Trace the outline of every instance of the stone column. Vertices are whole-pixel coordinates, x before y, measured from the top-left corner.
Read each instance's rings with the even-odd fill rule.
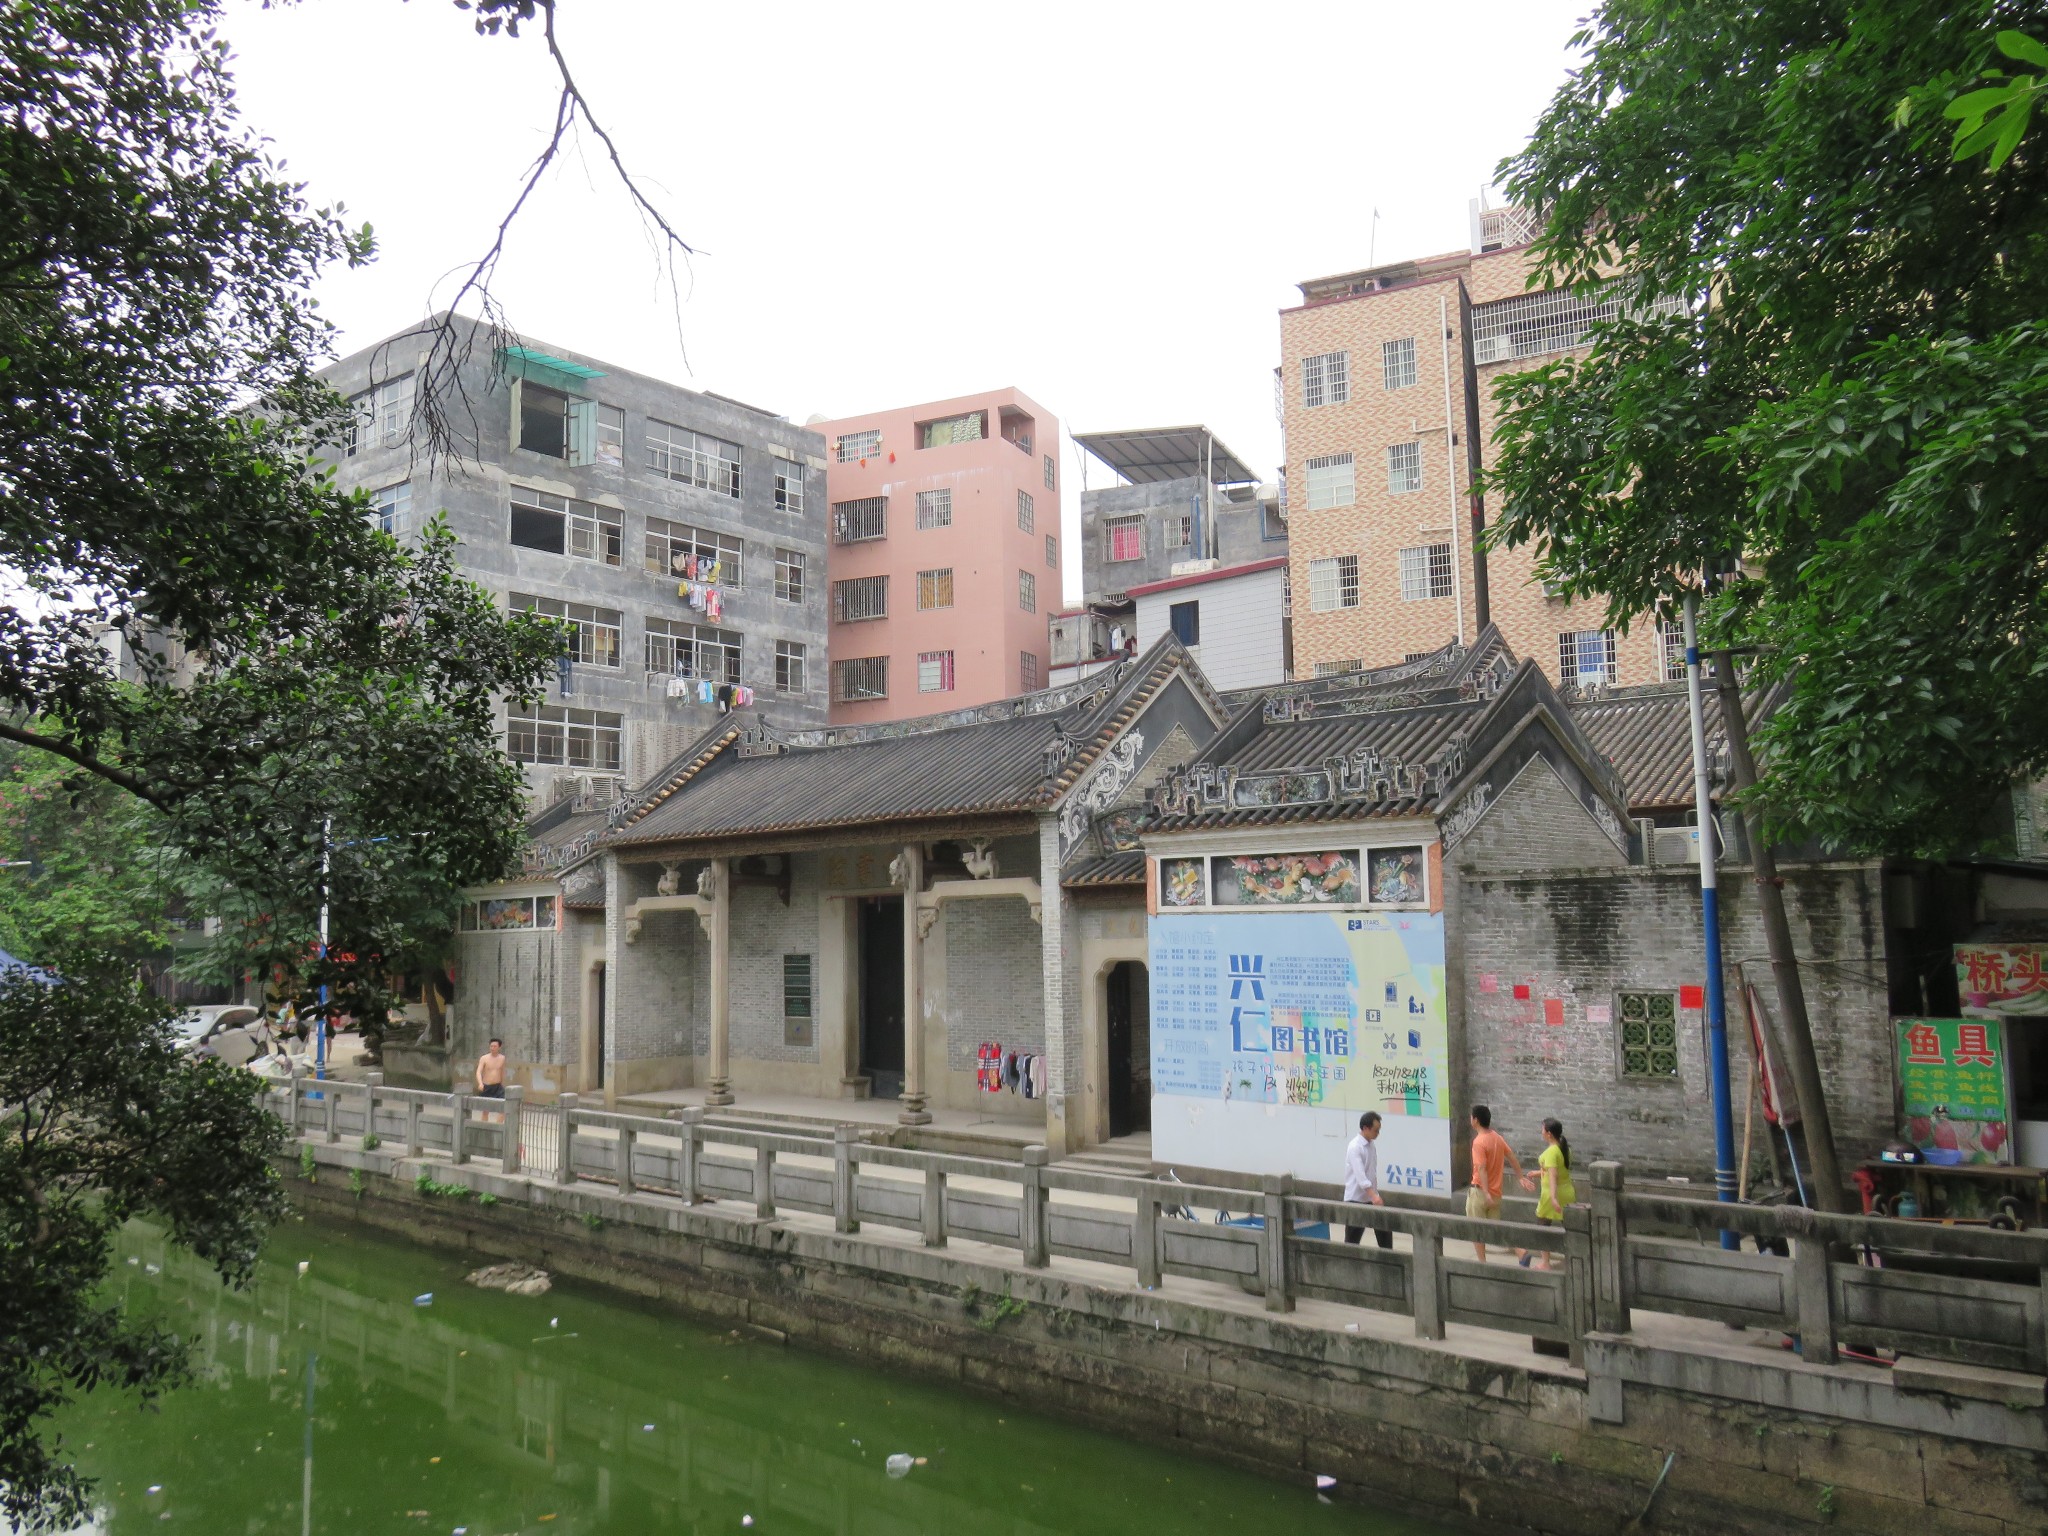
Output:
[[[731,892],[730,865],[726,858],[711,859],[702,891],[710,904],[708,931],[709,942],[710,1078],[706,1103],[717,1107],[734,1103],[730,1082],[729,996]]]
[[[921,844],[906,844],[892,872],[904,892],[904,995],[905,1069],[899,1122],[910,1126],[930,1123],[924,1079],[924,1005],[923,938],[917,906],[924,882],[924,857]]]

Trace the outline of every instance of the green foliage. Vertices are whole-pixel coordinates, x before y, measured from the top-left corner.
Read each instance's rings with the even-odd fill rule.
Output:
[[[361,1139],[362,1150],[369,1151],[374,1150],[381,1145],[381,1137],[373,1132],[366,1132]]]
[[[1837,1513],[1837,1491],[1835,1485],[1824,1485],[1820,1490],[1816,1503],[1816,1512],[1824,1518],[1830,1518]]]
[[[88,1507],[90,1487],[37,1432],[43,1421],[74,1395],[104,1384],[135,1390],[146,1400],[190,1377],[187,1345],[176,1333],[126,1316],[99,1293],[111,1265],[113,1234],[131,1217],[150,1216],[237,1286],[249,1279],[265,1233],[284,1211],[282,1184],[271,1162],[285,1147],[282,1125],[264,1109],[256,1076],[174,1050],[165,1006],[142,991],[119,962],[82,955],[62,958],[63,981],[45,986],[17,971],[0,983],[0,1160],[0,1294],[6,1297],[0,1349],[0,1511],[19,1526],[70,1526]]]
[[[1984,72],[1991,84],[1958,97],[1946,106],[1943,116],[1958,121],[1951,147],[1953,158],[1960,160],[1988,153],[1990,169],[1997,170],[2008,160],[2028,130],[2035,102],[2044,92],[2042,75],[2007,75],[2003,70],[1993,69]],[[2048,47],[2020,32],[2005,29],[1996,35],[1997,48],[2010,59],[2048,69]]]
[[[309,1145],[301,1145],[299,1157],[300,1174],[308,1183],[317,1182],[317,1159],[313,1148]]]
[[[1982,844],[1989,814],[2014,778],[2048,769],[2048,722],[2032,704],[2048,658],[2048,536],[2034,434],[2043,339],[2033,324],[2048,308],[2048,160],[2023,139],[1996,165],[1955,159],[1945,107],[1993,58],[1995,24],[2041,31],[2043,0],[1769,0],[1749,7],[1673,7],[1656,0],[1610,0],[1583,38],[1589,58],[1549,105],[1527,149],[1502,168],[1513,199],[1548,213],[1538,253],[1546,281],[1579,284],[1628,271],[1644,300],[1675,295],[1683,311],[1658,317],[1643,307],[1595,332],[1591,352],[1504,380],[1497,464],[1487,480],[1497,546],[1531,545],[1546,576],[1571,597],[1600,599],[1623,628],[1708,585],[1707,643],[1752,650],[1755,683],[1784,683],[1787,701],[1760,734],[1758,803],[1773,831],[1870,851],[1943,852]]]
[[[583,1213],[582,1219],[587,1228],[594,1232],[602,1229],[605,1224],[603,1216],[595,1210]]]
[[[358,1200],[362,1199],[365,1191],[365,1183],[360,1169],[350,1169],[348,1180],[348,1188],[352,1196]]]
[[[171,939],[170,909],[176,896],[173,859],[155,843],[154,813],[145,803],[102,778],[38,750],[0,741],[0,880],[0,946],[19,956],[44,956],[63,946],[89,945],[137,962],[157,955]]]
[[[499,1203],[499,1198],[495,1193],[487,1191],[479,1191],[476,1196],[476,1201],[479,1207],[487,1209],[493,1207]]]
[[[416,1177],[414,1183],[415,1192],[425,1198],[443,1197],[461,1200],[479,1198],[478,1191],[467,1185],[459,1183],[438,1181],[428,1171],[422,1170]]]

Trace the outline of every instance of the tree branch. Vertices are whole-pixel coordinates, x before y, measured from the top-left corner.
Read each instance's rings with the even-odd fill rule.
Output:
[[[12,741],[60,756],[122,788],[160,810],[170,811],[173,801],[170,795],[130,773],[104,761],[69,741],[45,736],[0,720],[0,739]]]

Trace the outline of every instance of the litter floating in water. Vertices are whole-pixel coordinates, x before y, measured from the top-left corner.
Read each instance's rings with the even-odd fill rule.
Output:
[[[926,1466],[928,1458],[922,1457],[914,1457],[907,1453],[894,1453],[887,1457],[885,1463],[885,1470],[890,1478],[901,1478],[908,1475],[914,1466]]]
[[[303,1260],[298,1262],[297,1267],[297,1273],[302,1276],[307,1274],[310,1269],[310,1261]]]
[[[126,1259],[127,1266],[139,1266],[140,1262],[139,1258],[131,1256]]]
[[[430,1464],[438,1464],[441,1462],[442,1458],[438,1456],[429,1457]]]
[[[431,1306],[434,1300],[434,1293],[428,1292],[413,1297],[413,1304],[420,1307]]]
[[[550,1318],[550,1328],[559,1328],[559,1316]]]
[[[1332,1489],[1336,1486],[1337,1480],[1331,1476],[1319,1474],[1315,1476],[1315,1486],[1320,1491],[1326,1491]]]
[[[146,1490],[146,1493],[153,1496],[159,1494],[163,1491],[162,1485],[149,1485]]]
[[[653,1432],[656,1428],[656,1424],[648,1423],[642,1426],[644,1432]]]
[[[751,1527],[754,1523],[754,1517],[750,1514],[744,1514],[741,1523],[743,1527]]]
[[[146,1274],[154,1276],[161,1274],[161,1267],[154,1263],[148,1263],[144,1265]]]

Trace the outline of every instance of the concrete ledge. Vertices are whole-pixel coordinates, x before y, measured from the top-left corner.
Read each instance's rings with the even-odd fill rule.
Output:
[[[1935,1393],[2001,1404],[2009,1407],[2038,1409],[2048,1404],[2048,1380],[2037,1374],[2012,1372],[1956,1363],[1900,1357],[1891,1369],[1893,1384],[1904,1392]]]

